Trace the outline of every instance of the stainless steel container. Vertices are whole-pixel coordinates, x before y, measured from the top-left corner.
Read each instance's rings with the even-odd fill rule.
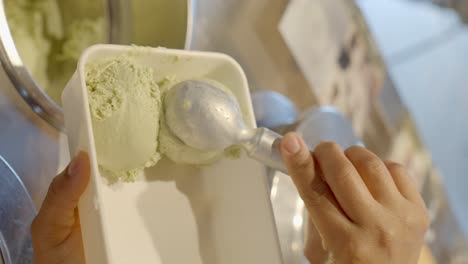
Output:
[[[0,263],[11,264],[15,263],[22,264],[32,263],[32,246],[29,228],[32,220],[36,213],[30,197],[27,191],[18,176],[4,159],[0,155],[0,172],[2,184],[0,186]]]
[[[190,45],[192,26],[192,1],[182,0],[137,0],[129,1],[123,0],[89,1],[89,6],[83,5],[82,1],[66,0],[68,9],[61,11],[66,13],[73,8],[73,13],[63,15],[66,16],[87,12],[102,12],[108,25],[108,42],[119,44],[130,44],[152,46],[162,46],[170,48],[184,48]],[[33,78],[24,63],[17,49],[8,25],[7,15],[4,2],[0,0],[0,61],[11,82],[33,111],[58,130],[63,130],[64,119],[61,107],[49,97]]]

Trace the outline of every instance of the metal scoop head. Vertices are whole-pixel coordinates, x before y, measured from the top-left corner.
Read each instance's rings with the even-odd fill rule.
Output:
[[[166,122],[172,133],[189,146],[202,150],[222,150],[232,145],[240,143],[249,133],[247,128],[243,120],[241,111],[237,102],[231,95],[216,86],[211,81],[193,80],[189,80],[180,83],[174,86],[167,94],[164,100]]]

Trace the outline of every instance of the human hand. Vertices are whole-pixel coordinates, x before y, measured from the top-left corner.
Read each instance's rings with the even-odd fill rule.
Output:
[[[311,220],[310,237],[306,243],[305,254],[311,263],[320,263],[315,261],[330,263],[379,263],[416,264],[429,223],[428,213],[423,201],[405,168],[395,163],[384,163],[376,155],[361,147],[352,147],[344,152],[336,143],[321,143],[312,155],[304,142],[296,133],[290,133],[284,137],[280,145],[281,151],[291,177],[303,199]],[[316,227],[321,243],[317,244],[317,236],[313,236]]]
[[[82,152],[75,157],[66,170],[54,178],[41,208],[31,226],[32,239],[34,251],[35,264],[81,264],[85,263],[81,232],[78,211],[77,207],[80,197],[84,192],[89,181],[90,173],[90,165],[88,155]]]

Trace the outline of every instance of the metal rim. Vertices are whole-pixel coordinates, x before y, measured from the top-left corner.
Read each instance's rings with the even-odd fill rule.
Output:
[[[18,183],[24,191],[26,195],[28,200],[31,201],[30,204],[32,208],[36,208],[35,207],[32,201],[32,198],[29,193],[26,187],[23,182],[19,176],[7,161],[0,155],[0,162],[4,164],[14,175],[18,182]]]
[[[19,94],[35,113],[52,126],[60,131],[64,131],[64,116],[62,108],[50,98],[34,79],[30,72],[27,69],[16,47],[8,24],[4,1],[0,0],[0,61],[8,77]],[[195,0],[187,0],[187,16],[185,38],[185,48],[188,49],[191,47],[194,19]],[[112,8],[116,8],[115,5],[108,5],[109,7],[107,11],[109,16],[111,16]],[[111,40],[116,33],[111,31]],[[108,0],[108,4],[113,2]]]
[[[12,35],[10,31],[6,13],[4,1],[0,1],[0,59],[4,69],[12,83],[20,95],[37,115],[59,130],[63,130],[64,126],[64,117],[60,106],[54,102],[34,80],[32,76],[25,66],[14,43]]]
[[[193,31],[195,22],[196,2],[198,0],[187,0],[187,15],[186,32],[186,36],[184,48],[188,50],[191,49],[192,45],[193,35]]]
[[[7,176],[5,183],[9,191],[14,190],[14,194],[9,196],[10,197],[17,200],[10,200],[6,199],[1,201],[8,203],[16,208],[22,208],[22,209],[10,216],[14,219],[19,219],[18,212],[21,212],[22,216],[25,216],[27,221],[21,223],[30,223],[37,212],[33,203],[30,195],[21,179],[6,160],[0,155],[0,169],[6,169],[9,173],[4,174]],[[0,258],[3,262],[0,263],[7,264],[13,263],[13,260],[19,261],[18,257],[22,258],[21,259],[20,263],[29,263],[32,258],[32,247],[30,233],[27,231],[27,237],[19,247],[15,242],[18,239],[23,238],[18,233],[14,233],[14,238],[7,232],[11,232],[11,229],[4,229],[4,225],[0,223],[0,250]],[[6,209],[2,206],[1,210],[9,212],[8,206]],[[22,231],[24,226],[20,225]],[[10,220],[9,224],[14,220]],[[18,231],[15,228],[14,231]],[[7,215],[7,220],[9,220]]]
[[[6,242],[1,232],[0,233],[0,263],[3,264],[10,264],[11,262],[11,257],[9,256],[9,252],[7,247]]]

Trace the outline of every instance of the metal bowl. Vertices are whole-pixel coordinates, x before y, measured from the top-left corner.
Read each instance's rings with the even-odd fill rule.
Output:
[[[131,1],[121,0],[101,0],[108,26],[108,43],[123,44],[131,44],[149,46],[162,46],[170,48],[184,48],[189,47],[192,33],[192,24],[193,0],[135,0]],[[34,112],[58,130],[64,130],[64,118],[62,108],[48,96],[35,80],[26,67],[17,49],[8,24],[4,1],[0,1],[0,60],[6,73],[14,87]],[[96,6],[95,1],[89,1]]]
[[[30,196],[21,180],[16,173],[4,159],[0,155],[0,179],[1,183],[0,188],[0,263],[9,264],[15,263],[20,264],[32,263],[33,257],[32,245],[29,227],[36,213],[35,209]]]

